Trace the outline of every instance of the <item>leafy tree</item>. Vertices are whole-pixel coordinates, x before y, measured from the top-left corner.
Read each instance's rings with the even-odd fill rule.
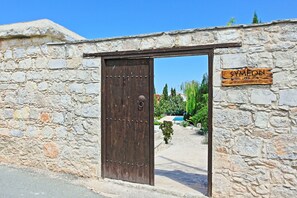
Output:
[[[235,24],[235,18],[233,17],[228,21],[227,26],[231,26]]]
[[[197,110],[197,106],[198,90],[199,86],[198,82],[193,80],[194,81],[183,83],[181,87],[185,94],[187,99],[186,104],[186,111],[189,115],[193,115],[195,114]]]
[[[186,104],[186,108],[187,114],[184,116],[185,120],[189,121],[195,125],[197,125],[197,123],[201,123],[203,130],[207,131],[208,125],[208,75],[204,73],[202,80],[200,84],[199,83],[195,81],[187,82],[182,85],[182,89],[184,92],[187,98]]]
[[[171,88],[171,97],[175,97],[176,95],[176,89],[175,88]]]
[[[161,109],[160,102],[158,102],[157,96],[154,96],[154,117],[158,117],[162,115],[162,110]]]
[[[182,97],[180,96],[182,95],[177,95],[172,97],[170,97],[168,103],[167,109],[166,110],[166,114],[173,115],[183,115],[183,114],[185,110],[185,102],[184,102]]]
[[[163,92],[162,97],[165,99],[163,100],[168,100],[168,86],[166,83],[163,89],[163,90],[162,94]]]
[[[195,115],[194,115],[189,118],[190,122],[192,122],[195,126],[199,123],[201,123],[202,129],[206,131],[207,131],[208,127],[208,94],[204,94],[203,96],[204,100],[203,103],[199,103],[201,104],[197,106],[200,106],[199,110],[197,111]]]
[[[255,11],[254,13],[252,23],[253,24],[258,24],[259,22],[258,16],[257,15]]]

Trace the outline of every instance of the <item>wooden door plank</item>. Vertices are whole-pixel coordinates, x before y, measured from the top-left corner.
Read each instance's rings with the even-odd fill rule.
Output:
[[[105,177],[140,183],[150,184],[153,177],[151,169],[151,158],[152,160],[151,151],[152,150],[150,140],[151,133],[150,122],[151,109],[150,104],[151,98],[149,73],[151,60],[146,59],[124,60],[108,60],[105,62],[106,68],[106,81],[105,88],[106,96],[104,105],[107,109],[106,116],[108,119],[105,124],[106,141],[105,144],[111,143],[106,146],[106,150],[104,154],[108,162],[105,163],[106,168],[103,168]],[[144,108],[140,110],[138,108],[138,96],[143,95],[147,98]]]

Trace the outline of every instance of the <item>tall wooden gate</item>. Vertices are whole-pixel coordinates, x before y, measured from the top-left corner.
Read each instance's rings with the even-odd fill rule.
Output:
[[[103,81],[102,98],[102,117],[103,115],[102,124],[103,135],[102,138],[103,148],[102,165],[103,177],[153,185],[154,183],[154,150],[153,117],[153,59],[108,59],[103,62],[102,76]]]

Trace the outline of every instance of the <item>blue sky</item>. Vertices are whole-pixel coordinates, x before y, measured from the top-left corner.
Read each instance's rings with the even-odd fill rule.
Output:
[[[82,1],[78,0],[1,0],[0,24],[5,24],[47,18],[89,39],[129,35],[185,29],[218,26],[225,26],[231,17],[235,18],[237,24],[250,24],[255,10],[262,22],[268,22],[275,20],[293,18],[297,18],[297,0],[225,0],[128,0],[86,0]],[[202,74],[206,72],[207,68],[207,58],[188,57],[187,58],[167,59],[157,59],[155,62],[155,79],[157,91],[160,92],[166,82],[178,88],[180,83],[192,79],[200,80]]]

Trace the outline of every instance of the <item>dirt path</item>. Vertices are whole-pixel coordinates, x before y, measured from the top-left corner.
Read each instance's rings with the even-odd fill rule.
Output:
[[[156,153],[155,162],[155,185],[158,187],[162,187],[182,192],[202,194],[207,194],[207,144],[203,144],[201,143],[204,137],[199,135],[193,130],[182,127],[178,125],[173,126],[174,131],[174,135],[170,144],[160,151]]]

